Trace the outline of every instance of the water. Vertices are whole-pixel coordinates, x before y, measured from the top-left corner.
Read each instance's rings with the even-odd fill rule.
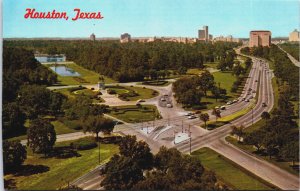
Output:
[[[39,62],[43,63],[50,62],[64,62],[66,61],[66,57],[64,56],[37,56],[35,57]]]
[[[58,74],[58,75],[65,76],[80,76],[80,74],[72,69],[65,66],[53,66],[49,68]]]

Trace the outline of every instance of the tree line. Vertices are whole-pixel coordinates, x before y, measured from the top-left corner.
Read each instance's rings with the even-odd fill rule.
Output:
[[[213,44],[209,43],[204,43],[186,44],[170,42],[161,42],[141,43],[135,42],[122,44],[118,42],[110,41],[97,41],[93,42],[89,41],[44,41],[5,41],[3,45],[10,46],[17,46],[45,53],[53,54],[58,53],[65,53],[68,60],[74,61],[85,68],[92,70],[121,82],[134,81],[141,81],[148,77],[153,76],[153,71],[164,71],[173,70],[179,73],[189,68],[203,68],[205,62],[212,62],[226,57],[227,51],[238,45],[238,43],[232,43],[218,42]]]

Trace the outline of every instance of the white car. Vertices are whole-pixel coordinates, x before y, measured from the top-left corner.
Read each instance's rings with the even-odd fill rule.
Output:
[[[222,110],[226,110],[226,107],[225,106],[221,106],[220,109]]]
[[[225,104],[230,105],[232,104],[232,101],[229,101]]]
[[[184,115],[186,116],[190,116],[194,113],[189,112]]]
[[[166,104],[167,108],[172,108],[172,104],[167,104],[167,106]]]
[[[164,101],[165,101],[167,100],[163,97],[159,100]]]
[[[193,119],[198,118],[196,116],[192,115],[191,115],[187,117],[189,118],[187,119]]]

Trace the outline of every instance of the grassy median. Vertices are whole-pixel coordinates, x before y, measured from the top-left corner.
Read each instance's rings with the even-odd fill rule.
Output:
[[[219,179],[230,187],[235,190],[272,190],[272,188],[260,179],[240,166],[214,151],[208,148],[202,148],[192,153],[192,155],[196,157],[200,160],[204,167],[215,172],[218,179]]]

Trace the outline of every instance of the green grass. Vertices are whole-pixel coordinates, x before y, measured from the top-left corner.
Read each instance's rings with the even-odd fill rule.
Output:
[[[237,95],[235,93],[231,93],[231,91],[230,91],[234,82],[236,81],[236,78],[233,74],[232,76],[232,72],[220,72],[222,71],[218,72],[213,73],[213,74],[215,81],[217,84],[220,83],[220,87],[226,89],[227,93],[227,96],[234,97]]]
[[[298,172],[291,167],[291,162],[281,161],[277,161],[276,159],[272,158],[270,160],[269,156],[260,155],[256,154],[256,156],[271,163],[272,163],[280,168],[281,168],[289,172],[298,176],[299,176],[299,172]],[[231,137],[226,137],[226,140],[232,144],[245,151],[251,153],[253,153],[257,150],[251,145],[246,145],[242,143],[240,143],[235,139]]]
[[[111,90],[115,90],[118,95],[124,94],[125,93],[129,93],[131,91],[135,92],[139,95],[131,97],[130,96],[126,97],[126,100],[124,101],[136,101],[140,99],[149,99],[154,97],[158,95],[158,92],[154,90],[147,88],[142,87],[126,86],[108,86],[107,88]],[[120,97],[120,98],[124,100],[124,99]]]
[[[204,67],[211,68],[217,69],[217,66],[219,62],[208,62],[204,64],[206,66]]]
[[[90,70],[88,70],[78,65],[73,62],[68,62],[68,64],[66,64],[67,67],[72,69],[80,74],[79,78],[81,78],[87,83],[78,82],[74,77],[70,76],[62,76],[58,75],[58,80],[60,84],[65,85],[71,85],[90,84],[95,84],[99,82],[99,77],[101,76],[97,73]],[[114,83],[117,82],[112,79],[104,76],[105,82],[106,83]],[[45,66],[49,67],[52,65],[47,65]]]
[[[187,72],[188,75],[198,75],[202,73],[204,71],[202,69],[196,68],[191,68],[193,69],[188,69]]]
[[[111,112],[109,113],[108,114],[123,121],[130,123],[142,122],[151,121],[155,119],[156,118],[157,119],[161,118],[157,110],[156,106],[150,105],[142,105],[141,107],[135,106],[130,106],[132,105],[128,106],[125,106],[111,107]],[[146,110],[144,109],[145,107],[146,109]]]
[[[218,179],[219,179],[233,189],[242,190],[273,190],[270,186],[265,184],[262,180],[253,174],[249,172],[237,164],[224,157],[220,155],[214,151],[208,148],[202,148],[192,153],[192,155],[198,158],[206,169],[213,170],[216,174]]]
[[[77,152],[82,156],[64,159],[60,159],[53,157],[48,158],[44,158],[43,155],[29,153],[25,164],[38,165],[43,165],[49,167],[49,171],[37,174],[30,175],[26,176],[18,176],[10,174],[5,176],[6,180],[12,179],[15,181],[17,189],[34,190],[54,190],[58,188],[66,185],[68,181],[70,182],[85,174],[95,168],[98,164],[98,148],[87,150]],[[108,144],[101,144],[100,155],[100,163],[107,161],[113,154],[118,153],[118,148],[116,145]],[[70,145],[70,142],[57,143],[56,146]]]
[[[58,92],[59,92],[65,95],[66,96],[70,99],[74,99],[77,97],[75,96],[81,95],[90,96],[94,96],[97,92],[94,91],[90,89],[86,89],[78,90],[72,92],[71,93],[70,88],[65,88],[61,89],[57,89],[53,91]],[[98,103],[105,102],[105,100],[104,100],[100,97],[99,99],[93,98],[93,103]]]

